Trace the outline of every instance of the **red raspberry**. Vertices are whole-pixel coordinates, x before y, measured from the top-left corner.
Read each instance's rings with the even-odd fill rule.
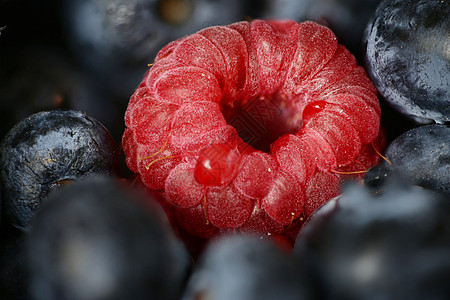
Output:
[[[125,115],[126,128],[123,139],[124,149],[129,168],[140,175],[145,185],[161,194],[165,207],[172,206],[174,221],[185,232],[204,238],[230,229],[263,234],[295,234],[299,229],[303,218],[307,217],[325,202],[338,194],[344,171],[366,170],[379,160],[372,146],[380,131],[380,110],[376,90],[353,56],[342,46],[338,44],[335,36],[329,29],[313,22],[273,21],[254,20],[223,26],[210,27],[170,43],[159,52],[155,62],[132,97]]]

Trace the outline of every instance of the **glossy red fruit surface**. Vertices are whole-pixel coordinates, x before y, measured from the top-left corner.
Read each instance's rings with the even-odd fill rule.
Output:
[[[262,234],[291,234],[299,229],[302,221],[324,203],[339,193],[339,186],[348,171],[366,170],[380,160],[373,145],[382,146],[380,135],[380,109],[375,88],[355,59],[337,40],[331,30],[314,22],[272,21],[255,20],[223,26],[210,27],[170,43],[162,49],[130,100],[125,116],[126,129],[122,139],[128,167],[140,176],[143,183],[163,196],[166,207],[172,207],[174,221],[183,231],[205,238],[230,229]]]

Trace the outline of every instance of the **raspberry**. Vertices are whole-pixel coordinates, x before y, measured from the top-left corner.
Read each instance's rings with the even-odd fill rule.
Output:
[[[338,194],[340,184],[348,171],[366,170],[380,160],[372,144],[381,149],[383,138],[377,138],[380,134],[380,110],[376,90],[360,66],[346,48],[338,44],[335,35],[327,28],[313,22],[273,21],[255,20],[251,22],[240,22],[225,26],[210,27],[170,43],[159,52],[154,63],[131,98],[125,116],[126,129],[122,139],[129,168],[140,175],[145,185],[161,193],[165,208],[172,206],[175,213],[170,213],[181,231],[207,239],[219,233],[234,230],[253,233],[295,236],[304,220],[321,205]]]

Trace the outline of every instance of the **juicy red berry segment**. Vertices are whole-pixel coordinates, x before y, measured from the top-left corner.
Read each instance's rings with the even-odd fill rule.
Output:
[[[193,34],[182,41],[174,50],[172,56],[183,65],[195,66],[206,70],[215,76],[220,86],[222,87],[224,83],[224,75],[226,71],[226,65],[223,57],[219,49],[212,41],[200,34]]]
[[[175,113],[170,132],[171,139],[175,146],[181,148],[185,145],[190,143],[194,139],[201,135],[210,131],[226,125],[226,122],[220,111],[220,108],[218,104],[211,102],[197,101],[192,103],[187,103],[184,105]]]
[[[334,104],[329,108],[332,109],[345,118],[358,132],[362,142],[365,143],[370,143],[377,135],[379,130],[378,129],[380,125],[380,121],[377,117],[377,112],[358,96],[350,94],[338,94],[329,98],[327,102]]]
[[[284,225],[289,225],[303,213],[304,200],[304,193],[301,186],[298,185],[298,180],[288,173],[282,172],[278,172],[278,175],[274,182],[270,191],[262,201],[262,205],[267,213],[276,221]]]
[[[225,125],[220,127],[215,128],[205,133],[188,140],[185,140],[182,146],[181,151],[187,154],[194,156],[198,155],[201,150],[213,144],[229,143],[229,142],[237,139],[237,135],[236,131],[231,125]]]
[[[330,111],[323,111],[314,116],[314,118],[304,126],[307,128],[311,128],[319,132],[331,146],[333,149],[338,165],[346,165],[351,163],[356,155],[359,153],[361,145],[361,141],[356,130],[345,118]]]
[[[259,235],[265,234],[264,235],[282,234],[284,230],[284,226],[275,220],[266,213],[264,209],[262,209],[257,206],[255,206],[254,210],[248,220],[240,228],[240,232],[247,233]]]
[[[242,159],[242,163],[241,168],[234,182],[235,186],[245,195],[253,199],[261,199],[268,193],[276,174],[278,167],[277,163],[272,156],[266,153],[256,151]]]
[[[156,144],[148,146],[142,145],[137,150],[137,165],[139,173],[144,184],[150,188],[156,190],[160,190],[164,188],[167,177],[174,167],[181,163],[181,155],[179,150],[169,142],[162,144]]]
[[[222,88],[223,97],[221,101],[226,102],[234,100],[240,95],[246,82],[248,55],[243,37],[236,31],[226,26],[219,26],[217,27],[211,27],[201,30],[199,33],[211,41],[220,51],[224,59],[225,65],[226,67],[222,74],[224,78],[224,85]]]
[[[290,68],[285,80],[283,88],[288,92],[295,93],[302,87],[303,83],[309,80],[322,68],[323,68],[334,55],[337,47],[337,41],[335,36],[328,28],[320,26],[312,22],[305,22],[298,25],[299,30],[298,35],[299,37],[294,58],[290,65]]]
[[[315,164],[318,170],[324,171],[328,171],[331,169],[336,167],[336,157],[330,145],[319,132],[313,129],[309,128],[303,128],[296,136],[302,140],[304,145],[310,149],[310,153],[314,153]]]
[[[176,204],[182,207],[191,207],[196,205],[200,203],[203,197],[205,191],[203,185],[199,184],[194,177],[194,166],[189,163],[182,163],[175,167],[170,173],[165,183],[165,190],[168,197],[171,200]]]
[[[179,106],[159,102],[151,97],[146,97],[141,101],[137,102],[129,117],[130,123],[128,126],[132,128],[138,126],[143,130],[135,132],[134,136],[137,143],[145,145],[159,144],[163,144],[168,138],[167,134],[162,134],[162,132],[168,132],[170,124],[168,121],[172,120]]]
[[[298,41],[298,27],[295,22],[281,23],[271,23],[260,20],[257,20],[251,24],[252,37],[255,42],[256,50],[256,57],[259,67],[261,92],[268,94],[274,93],[282,83],[287,74],[289,66],[288,62],[292,61]],[[266,46],[271,44],[271,48]]]
[[[159,97],[160,100],[167,103],[180,104],[193,101],[200,99],[209,99],[214,102],[220,101],[221,91],[218,83],[214,75],[201,68],[195,67],[179,67],[181,68],[172,69],[164,73],[155,83],[155,91]]]
[[[274,21],[255,20],[251,22],[240,22],[225,26],[210,27],[170,43],[159,52],[155,62],[132,97],[125,116],[126,128],[123,138],[124,149],[130,169],[140,174],[144,183],[153,190],[158,190],[166,202],[176,207],[175,222],[183,231],[201,238],[209,238],[214,234],[231,228],[246,231],[292,235],[301,228],[302,217],[307,217],[321,205],[339,193],[339,185],[345,175],[338,173],[344,171],[364,171],[379,160],[372,144],[379,135],[381,113],[376,90],[361,67],[345,47],[338,44],[335,36],[328,28],[312,22]]]
[[[304,213],[309,216],[319,207],[326,203],[329,200],[335,197],[339,194],[339,190],[340,182],[339,177],[335,174],[329,172],[325,172],[321,171],[316,173],[310,181],[305,193],[306,194],[305,199]]]
[[[281,169],[282,169],[293,175],[297,182],[302,185],[308,181],[315,172],[316,166],[314,160],[314,154],[308,144],[303,141],[294,135],[284,135],[273,144],[272,151],[274,157]]]
[[[238,151],[225,144],[215,144],[203,150],[199,156],[194,171],[195,180],[199,183],[205,185],[222,185],[229,182],[234,178],[239,162],[240,156]]]
[[[245,223],[248,219],[252,212],[254,205],[253,201],[238,191],[234,187],[230,186],[230,188],[210,187],[208,190],[206,195],[205,208],[207,220],[217,227],[221,228],[238,227]]]
[[[187,208],[183,208],[175,207],[175,213],[176,223],[182,230],[191,235],[204,239],[210,238],[218,232],[218,228],[211,224],[207,218],[203,205],[199,204],[199,205],[193,207]]]
[[[324,110],[328,103],[324,101],[316,101],[306,106],[303,111],[303,121],[305,122],[312,118],[315,115],[320,112]]]

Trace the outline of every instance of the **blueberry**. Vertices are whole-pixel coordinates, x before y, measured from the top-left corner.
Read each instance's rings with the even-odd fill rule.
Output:
[[[27,263],[24,246],[25,244],[25,234],[21,231],[6,224],[1,224],[3,225],[0,229],[0,299],[13,299],[24,300],[29,299],[28,289],[29,279],[27,268]]]
[[[0,136],[4,136],[13,125],[30,115],[44,110],[63,109],[71,109],[84,111],[104,124],[116,138],[120,138],[124,127],[119,125],[117,120],[123,116],[123,109],[118,109],[110,97],[104,97],[100,95],[102,91],[87,78],[87,74],[80,71],[70,60],[68,55],[56,47],[42,46],[19,46],[1,49],[0,56],[0,113],[2,117],[0,128]]]
[[[237,0],[117,0],[110,1],[100,0],[65,0],[63,7],[63,18],[64,30],[67,34],[69,47],[81,63],[100,78],[99,84],[105,84],[107,88],[117,94],[129,97],[141,80],[150,63],[152,63],[158,51],[169,42],[208,26],[215,25],[224,25],[243,19],[243,1]]]
[[[450,4],[446,1],[432,0],[387,0],[380,4],[373,19],[368,25],[365,38],[366,48],[366,64],[369,75],[380,93],[387,102],[403,113],[410,116],[420,123],[429,123],[431,119],[440,123],[450,121],[450,107],[449,103],[450,95],[450,58],[449,54],[450,32],[450,23],[448,19],[450,12]]]
[[[383,165],[378,165],[369,169],[364,177],[364,183],[368,188],[373,189],[376,191],[378,191],[390,180],[392,176],[390,168],[386,167]]]
[[[312,280],[321,292],[321,299],[449,299],[448,279],[450,275],[450,218],[450,202],[436,193],[419,187],[393,184],[385,188],[381,195],[375,195],[365,187],[355,183],[346,185],[339,197],[334,203],[325,205],[326,213],[316,212],[303,227],[297,238],[294,250],[295,255],[307,262],[307,268],[310,272]]]
[[[390,164],[391,163],[384,162],[369,169],[363,178],[363,182],[366,188],[375,195],[383,195],[384,190],[388,189],[393,185],[403,185],[407,186],[411,184],[402,172]]]
[[[450,198],[450,125],[431,124],[433,125],[420,126],[409,130],[398,137],[389,144],[386,150],[385,155],[390,161],[395,169],[413,184],[441,193]]]
[[[307,279],[300,264],[294,261],[292,257],[283,251],[270,240],[250,236],[235,235],[231,236],[224,236],[210,243],[199,259],[191,276],[188,281],[183,300],[209,299],[222,300],[232,299],[236,300],[277,299],[311,299],[313,291],[309,289]]]
[[[119,162],[117,146],[106,128],[98,121],[82,112],[70,110],[53,110],[36,113],[16,124],[3,139],[0,148],[0,177],[3,207],[3,213],[7,220],[18,228],[27,229],[31,218],[39,209],[41,203],[50,191],[60,186],[74,181],[84,176],[94,173],[112,174],[117,172]]]
[[[120,179],[102,175],[86,177],[73,184],[52,192],[33,220],[26,247],[29,260],[30,280],[30,292],[35,300],[70,299],[90,300],[95,299],[178,299],[181,288],[190,264],[190,259],[182,243],[176,238],[162,209],[159,204],[142,192],[132,188]]]

